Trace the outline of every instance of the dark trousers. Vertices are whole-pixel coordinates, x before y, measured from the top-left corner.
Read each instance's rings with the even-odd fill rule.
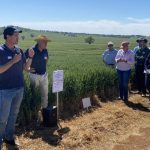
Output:
[[[139,92],[143,92],[141,93],[146,94],[145,78],[144,67],[145,66],[136,65],[135,68],[135,72],[136,84]]]
[[[147,74],[146,77],[146,87],[149,92],[150,95],[150,74]]]
[[[119,82],[119,86],[120,98],[124,99],[126,102],[128,99],[128,84],[131,72],[131,70],[125,71],[123,71],[117,70],[118,78]]]

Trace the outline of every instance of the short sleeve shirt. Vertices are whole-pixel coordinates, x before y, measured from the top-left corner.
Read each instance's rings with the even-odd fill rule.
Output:
[[[21,49],[17,47],[14,47],[14,49],[9,49],[5,44],[0,46],[0,66],[2,66],[6,64],[11,60],[12,60],[15,55],[21,53],[22,55],[22,59],[18,62],[13,65],[6,71],[0,74],[0,90],[8,89],[21,88],[24,86],[23,71],[23,67],[26,60],[25,56]]]
[[[32,47],[35,53],[33,58],[32,61],[31,68],[34,68],[35,72],[33,73],[39,74],[41,75],[46,73],[46,63],[48,59],[48,53],[47,49],[43,49],[41,52],[38,48],[38,45],[36,45]],[[28,49],[25,53],[26,58],[30,57],[28,55]]]

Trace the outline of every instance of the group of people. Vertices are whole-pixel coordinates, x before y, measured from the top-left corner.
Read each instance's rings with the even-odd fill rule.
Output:
[[[49,56],[48,57],[47,43],[51,41],[44,35],[39,35],[36,39],[35,37],[36,44],[24,52],[18,47],[16,45],[19,39],[19,34],[23,31],[13,26],[8,26],[3,30],[3,35],[5,42],[4,44],[0,45],[0,148],[1,150],[3,142],[4,142],[13,146],[17,145],[15,141],[14,135],[15,129],[15,124],[19,110],[22,99],[23,99],[24,87],[23,70],[29,72],[29,77],[31,85],[32,90],[39,88],[41,96],[41,111],[48,106],[48,76],[46,70],[46,68]],[[106,65],[113,67],[115,66],[117,71],[119,82],[120,95],[120,99],[123,99],[126,103],[128,100],[128,85],[129,79],[131,72],[131,66],[135,64],[135,70],[137,85],[139,91],[143,97],[146,93],[146,87],[150,91],[150,51],[147,47],[147,39],[143,38],[139,38],[137,41],[138,45],[134,50],[129,50],[129,42],[125,41],[121,43],[121,48],[117,51],[114,47],[113,41],[108,43],[108,48],[103,54],[103,60]]]
[[[40,35],[35,39],[36,43],[35,45],[28,49],[24,52],[18,47],[15,45],[17,44],[19,39],[19,35],[22,31],[19,29],[13,26],[9,26],[4,29],[3,34],[3,35],[5,42],[4,44],[0,45],[0,150],[2,147],[3,142],[4,142],[13,146],[17,146],[17,142],[16,144],[14,136],[15,128],[15,124],[19,110],[22,99],[23,99],[24,87],[23,70],[29,72],[30,81],[32,89],[39,88],[41,96],[41,110],[46,108],[48,105],[48,76],[46,70],[48,59],[47,43],[50,41],[46,36],[42,35]]]
[[[112,66],[110,67],[116,68],[117,73],[119,82],[119,95],[120,95],[119,99],[121,99],[125,101],[126,102],[128,102],[128,85],[130,77],[132,65],[135,70],[135,83],[138,90],[138,93],[142,95],[140,96],[146,96],[146,91],[148,90],[150,95],[150,50],[147,45],[148,41],[146,38],[142,37],[141,37],[136,40],[136,41],[138,45],[132,50],[129,49],[129,42],[127,41],[122,42],[121,45],[120,50],[116,50],[114,47],[114,46],[113,42],[108,42],[108,47],[104,52],[102,55],[102,58],[104,62],[107,66]]]

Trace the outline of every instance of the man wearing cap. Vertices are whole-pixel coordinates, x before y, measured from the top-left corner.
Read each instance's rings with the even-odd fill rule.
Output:
[[[32,47],[35,53],[34,57],[32,58],[32,62],[31,67],[29,71],[30,72],[29,74],[31,86],[32,91],[35,92],[35,88],[40,90],[41,98],[41,110],[47,107],[48,105],[48,76],[46,70],[46,68],[48,60],[48,52],[46,46],[47,48],[47,43],[51,41],[44,35],[40,35],[34,40],[38,43]],[[25,54],[27,59],[29,57],[28,54],[28,49]],[[36,99],[35,102],[36,104]],[[38,122],[40,122],[39,120]]]
[[[116,64],[115,59],[117,52],[118,51],[114,49],[113,44],[114,46],[113,42],[109,41],[111,42],[108,42],[108,47],[102,55],[103,62],[107,65],[110,66],[114,66]]]
[[[14,137],[15,124],[18,113],[23,96],[24,86],[23,73],[23,69],[26,69],[30,67],[31,63],[31,59],[26,60],[24,55],[21,49],[15,46],[18,43],[19,35],[22,31],[13,26],[9,26],[4,29],[3,35],[4,35],[5,44],[4,44],[0,46],[0,149],[2,148],[2,144],[4,140],[7,144],[13,145],[11,146],[16,146],[15,140]],[[34,52],[31,48],[28,53],[29,56],[32,57],[34,56]]]
[[[150,52],[149,48],[147,46],[147,42],[148,42],[146,38],[140,37],[142,38],[140,38],[136,41],[138,42],[140,46],[138,50],[136,51],[135,56],[135,72],[136,82],[139,93],[143,94],[141,95],[144,96],[146,95],[146,91],[145,80],[144,67],[145,61],[148,56]]]

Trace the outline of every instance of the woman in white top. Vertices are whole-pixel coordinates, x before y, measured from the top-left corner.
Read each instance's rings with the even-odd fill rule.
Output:
[[[129,50],[129,42],[127,41],[125,41],[121,43],[121,48],[118,52],[115,59],[116,63],[117,74],[118,74],[119,85],[120,99],[123,99],[126,103],[128,100],[128,84],[131,72],[131,65],[133,65],[135,61],[134,58],[134,54],[132,50]]]

